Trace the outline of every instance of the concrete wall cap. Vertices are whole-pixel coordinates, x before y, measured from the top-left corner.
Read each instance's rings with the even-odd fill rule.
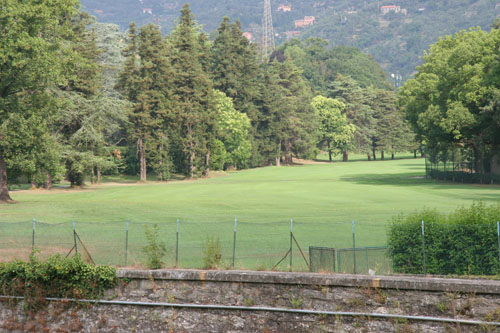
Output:
[[[336,274],[293,272],[240,271],[234,270],[229,271],[182,269],[163,269],[161,270],[118,270],[117,274],[119,278],[140,279],[173,280],[224,282],[229,282],[275,284],[311,285],[326,286],[361,287],[374,287],[384,289],[417,290],[458,292],[482,294],[500,294],[500,281],[483,279],[464,279],[432,277],[398,276],[378,276],[343,274]]]

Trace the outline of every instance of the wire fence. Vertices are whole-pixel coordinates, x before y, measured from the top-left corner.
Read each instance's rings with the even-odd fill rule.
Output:
[[[438,148],[432,149],[428,149],[425,161],[426,176],[433,179],[464,183],[500,184],[500,166],[498,152],[494,149],[488,149],[480,153],[467,148],[452,148],[448,147],[442,148]]]
[[[287,271],[311,271],[309,247],[325,247],[342,249],[342,258],[339,262],[343,272],[350,272],[347,261],[349,256],[347,248],[356,247],[354,241],[360,246],[369,247],[385,245],[386,226],[374,223],[356,223],[356,235],[353,222],[343,223],[314,222],[290,220],[260,222],[244,221],[239,220],[218,222],[203,221],[199,222],[179,219],[157,223],[151,222],[122,221],[116,222],[96,222],[72,221],[61,223],[48,223],[35,220],[31,221],[10,223],[0,223],[0,262],[16,259],[26,260],[34,248],[42,258],[55,254],[68,255],[77,252],[87,255],[97,264],[134,267],[146,267],[147,257],[143,249],[148,243],[145,231],[157,224],[157,238],[166,244],[167,254],[163,259],[166,267],[204,268],[203,253],[207,246],[207,238],[218,239],[222,260],[220,268],[227,268],[267,270],[271,269]],[[359,266],[358,274],[367,271],[364,267],[376,270],[378,263],[365,263]]]
[[[310,269],[313,272],[333,272],[355,274],[374,274],[389,275],[394,273],[392,265],[392,261],[388,253],[388,247],[384,246],[379,246],[375,247],[341,248],[309,247]]]

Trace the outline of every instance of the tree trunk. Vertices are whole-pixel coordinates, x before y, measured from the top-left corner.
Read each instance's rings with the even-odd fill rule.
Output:
[[[280,165],[281,145],[281,140],[280,138],[278,148],[277,155],[275,161],[276,159],[276,166],[279,167],[280,167],[281,163]]]
[[[368,161],[371,161],[371,155],[372,154],[368,153],[367,154]]]
[[[147,178],[147,174],[146,170],[147,170],[146,162],[145,151],[142,138],[140,138],[137,143],[139,156],[140,164],[140,181],[142,182],[146,182]]]
[[[2,155],[0,153],[0,203],[13,202],[9,194],[8,186],[7,173],[6,164],[4,160]]]
[[[195,171],[195,167],[194,163],[195,161],[196,155],[193,149],[192,149],[189,156],[190,175],[190,178],[194,178]]]
[[[293,164],[292,151],[292,145],[289,140],[285,140],[285,162],[287,165],[291,165]]]
[[[210,150],[208,150],[206,155],[206,159],[205,164],[206,164],[205,169],[205,176],[208,177],[210,176]]]
[[[157,178],[161,181],[165,180],[164,179],[163,170],[163,156],[162,149],[163,145],[161,143],[158,148],[159,150],[159,170],[157,176]]]
[[[92,167],[91,174],[91,184],[94,184],[95,182],[95,167]]]
[[[37,188],[37,187],[33,178],[33,175],[31,178],[31,188],[29,189],[33,190]]]
[[[97,169],[97,184],[100,184],[101,182],[102,177],[101,168],[99,167],[95,168]]]
[[[331,144],[329,140],[327,143],[328,147],[329,161],[330,162],[332,162],[332,155]]]
[[[394,160],[395,158],[395,154],[393,153],[395,152],[391,153],[391,160]]]
[[[47,189],[51,189],[53,184],[52,181],[52,177],[51,173],[47,170],[46,171],[46,175],[47,179],[46,177],[45,188]]]
[[[414,157],[416,160],[417,156],[417,150],[414,150]]]
[[[381,160],[384,160],[385,158],[384,151],[381,151]]]
[[[375,162],[376,158],[376,152],[375,148],[372,148],[373,159]]]
[[[346,149],[343,153],[343,162],[347,162],[348,161],[348,157],[349,153]]]

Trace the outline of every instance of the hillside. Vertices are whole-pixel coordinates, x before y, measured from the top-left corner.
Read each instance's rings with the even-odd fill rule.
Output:
[[[356,0],[272,0],[273,18],[277,43],[281,43],[291,37],[307,38],[312,37],[320,37],[329,41],[331,46],[340,45],[355,46],[372,55],[381,65],[387,73],[401,73],[403,81],[412,74],[419,63],[419,58],[438,37],[475,26],[487,29],[500,12],[500,2],[489,0],[444,0],[440,1],[428,0],[380,0],[376,1]],[[132,20],[140,25],[157,21],[165,34],[171,30],[182,6],[185,1],[161,0],[121,0],[119,7],[113,0],[82,0],[83,9],[96,16],[99,21],[119,24],[124,31]],[[258,40],[261,18],[263,11],[263,1],[217,0],[191,0],[190,4],[199,24],[203,25],[206,32],[210,33],[216,29],[224,16],[228,16],[233,20],[240,19],[244,30],[250,32],[254,40]],[[306,16],[314,16],[314,23],[307,25],[308,22],[300,21]],[[296,27],[297,24],[307,24],[302,27]]]

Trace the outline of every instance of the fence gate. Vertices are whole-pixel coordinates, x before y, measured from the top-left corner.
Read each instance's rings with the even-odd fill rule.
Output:
[[[309,249],[310,264],[311,272],[321,272],[319,271],[330,272],[368,274],[370,270],[378,274],[393,274],[391,258],[387,255],[387,247],[373,247],[339,248],[341,249],[322,247],[316,247],[310,246]]]
[[[310,271],[313,272],[327,271],[328,272],[335,272],[336,262],[336,248],[318,247],[314,247],[310,246],[309,249],[310,267]]]

